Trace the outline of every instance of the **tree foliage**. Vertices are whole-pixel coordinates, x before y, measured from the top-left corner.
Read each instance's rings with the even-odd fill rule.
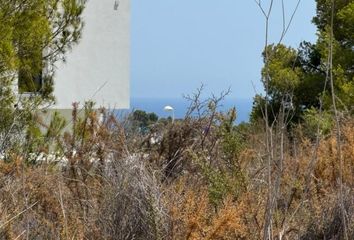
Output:
[[[331,8],[332,1],[328,0],[317,0],[317,13],[313,20],[318,29],[318,38],[316,43],[302,42],[298,50],[281,44],[276,45],[272,44],[265,49],[263,54],[265,61],[265,65],[262,71],[262,79],[269,79],[269,101],[268,116],[272,117],[284,105],[294,111],[293,122],[302,121],[308,109],[319,109],[321,105],[325,110],[331,110],[330,90],[328,80],[328,62],[331,26],[330,25]],[[333,48],[333,70],[335,87],[340,109],[353,113],[354,97],[354,2],[349,0],[335,0],[334,5]],[[255,100],[252,118],[255,119],[262,117],[262,106],[264,106],[265,100],[264,96],[258,95]]]
[[[130,117],[132,122],[132,128],[134,129],[138,129],[140,132],[145,133],[147,132],[150,126],[158,121],[158,116],[154,113],[148,113],[142,110],[135,110]]]
[[[38,107],[45,102],[50,102],[54,100],[53,92],[53,78],[55,70],[55,62],[65,59],[65,54],[79,41],[83,24],[81,17],[85,4],[85,0],[0,0],[0,123],[0,154],[10,149],[19,149],[18,144],[24,144],[26,140],[30,141],[38,132],[38,127],[35,123],[35,114]],[[21,92],[34,92],[38,93],[26,99],[17,94],[17,89]]]
[[[0,69],[1,85],[6,84],[5,78],[21,76],[20,90],[29,91],[38,90],[48,97],[52,91],[52,79],[54,72],[54,65],[56,61],[63,60],[66,52],[79,40],[83,24],[81,17],[86,0],[0,0]],[[39,74],[43,74],[46,83],[39,90],[33,81]],[[42,71],[45,67],[46,71]]]

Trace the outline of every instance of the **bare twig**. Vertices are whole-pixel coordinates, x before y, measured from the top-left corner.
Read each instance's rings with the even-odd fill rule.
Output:
[[[333,67],[333,48],[334,34],[333,30],[334,26],[334,14],[335,2],[336,1],[332,0],[331,5],[331,14],[329,48],[329,60],[330,58],[329,64],[330,82],[332,99],[332,103],[335,116],[336,128],[336,134],[337,144],[336,142],[337,150],[337,158],[339,161],[339,189],[340,205],[342,222],[343,226],[344,237],[346,240],[350,239],[348,237],[346,219],[346,212],[344,204],[343,189],[343,159],[342,155],[341,136],[341,132],[340,119],[336,104],[336,98],[334,86]]]
[[[32,208],[36,205],[37,205],[38,201],[34,203],[33,204],[17,214],[8,220],[4,222],[4,223],[0,225],[0,229],[4,228],[4,227],[17,218]]]

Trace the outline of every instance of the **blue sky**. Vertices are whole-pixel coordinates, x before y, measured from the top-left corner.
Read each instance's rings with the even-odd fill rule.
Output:
[[[202,83],[206,85],[205,94],[216,93],[231,87],[232,92],[230,97],[240,99],[251,99],[255,94],[252,81],[258,92],[263,90],[260,80],[260,72],[262,65],[261,53],[264,46],[264,19],[254,0],[132,0],[132,49],[131,72],[131,94],[133,98],[179,98],[184,94],[193,92]],[[310,22],[315,13],[315,0],[302,0],[289,31],[284,40],[285,44],[297,47],[301,41],[305,40],[314,42],[316,38],[316,27]],[[276,0],[270,22],[270,42],[278,42],[282,28],[281,0]],[[285,7],[288,21],[298,0],[286,0]],[[263,0],[262,3],[266,4],[271,0]]]

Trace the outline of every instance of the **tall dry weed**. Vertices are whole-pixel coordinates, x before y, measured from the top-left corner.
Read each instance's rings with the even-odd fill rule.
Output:
[[[182,180],[176,184],[173,188],[169,190],[168,198],[164,200],[167,202],[170,211],[171,223],[171,239],[244,239],[246,227],[242,217],[245,212],[245,208],[242,203],[233,202],[231,198],[226,198],[224,202],[217,208],[211,203],[208,196],[208,192],[204,187],[198,188],[194,187],[190,187]]]

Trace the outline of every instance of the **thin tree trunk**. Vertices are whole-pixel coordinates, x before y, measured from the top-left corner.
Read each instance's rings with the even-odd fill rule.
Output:
[[[335,7],[334,0],[332,0],[331,13],[330,41],[329,46],[329,57],[330,81],[332,100],[333,108],[335,116],[336,128],[337,154],[337,158],[339,161],[339,180],[338,178],[339,186],[340,207],[341,211],[341,218],[343,227],[344,239],[348,240],[347,228],[346,219],[346,212],[344,204],[343,187],[343,162],[341,144],[341,131],[339,115],[336,105],[336,99],[334,86],[333,69],[333,47],[334,35],[333,31],[334,23],[334,9]]]

